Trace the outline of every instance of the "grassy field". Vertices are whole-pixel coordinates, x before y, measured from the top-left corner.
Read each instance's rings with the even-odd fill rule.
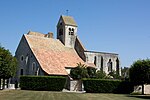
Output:
[[[83,93],[73,93],[57,92],[41,91],[32,91],[16,90],[2,90],[4,91],[0,91],[0,100],[145,100],[145,99],[137,97],[132,97],[128,95],[116,94],[99,94]]]

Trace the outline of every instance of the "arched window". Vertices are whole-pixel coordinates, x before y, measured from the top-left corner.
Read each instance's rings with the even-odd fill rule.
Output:
[[[23,69],[20,70],[20,75],[23,75]]]
[[[96,65],[97,59],[95,55],[94,59],[94,63],[96,67]]]
[[[70,33],[71,32],[71,28],[69,28]]]
[[[101,71],[103,71],[103,57],[101,55]]]
[[[22,55],[21,54],[20,60],[23,61],[24,60],[24,56]]]
[[[36,63],[34,61],[32,64],[32,71],[34,72],[36,69]]]
[[[71,35],[74,35],[74,29],[72,27]]]
[[[107,62],[108,68],[108,72],[112,72],[112,62],[110,58],[108,64]]]
[[[69,28],[69,35],[71,35],[71,28]]]
[[[29,60],[28,53],[25,60],[26,64],[28,63],[28,58]]]
[[[119,75],[119,59],[117,57],[116,62],[116,74]]]
[[[74,35],[74,28],[70,29],[72,28],[69,28],[69,35]]]

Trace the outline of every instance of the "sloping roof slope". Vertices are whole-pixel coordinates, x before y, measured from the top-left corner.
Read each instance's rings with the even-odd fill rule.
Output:
[[[65,67],[76,67],[78,62],[84,63],[83,61],[78,55],[74,49],[66,47],[58,40],[56,39],[43,37],[32,35],[31,35],[27,34],[29,35],[24,35],[30,47],[36,58],[41,66],[41,67],[46,73],[56,75],[67,75],[67,73],[65,69]]]
[[[73,18],[74,17],[68,16],[61,16],[63,20],[66,25],[70,25],[77,26],[76,22],[75,21]]]

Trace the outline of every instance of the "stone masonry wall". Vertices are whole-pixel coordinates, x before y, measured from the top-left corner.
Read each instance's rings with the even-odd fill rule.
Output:
[[[116,60],[119,59],[118,54],[109,53],[97,52],[85,51],[86,61],[86,62],[90,63],[94,63],[95,61],[96,67],[98,70],[102,70],[101,69],[107,74],[109,74],[108,69],[108,63],[110,59],[112,63],[112,70],[116,71],[117,69],[117,64]],[[119,67],[118,65],[119,69],[119,74],[121,74],[120,65],[120,61],[119,63]],[[96,62],[95,60],[96,57]]]

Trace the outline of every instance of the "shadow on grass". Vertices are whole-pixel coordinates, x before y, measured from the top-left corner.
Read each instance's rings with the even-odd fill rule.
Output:
[[[131,97],[144,99],[149,99],[150,100],[150,95],[130,95],[127,97]]]

